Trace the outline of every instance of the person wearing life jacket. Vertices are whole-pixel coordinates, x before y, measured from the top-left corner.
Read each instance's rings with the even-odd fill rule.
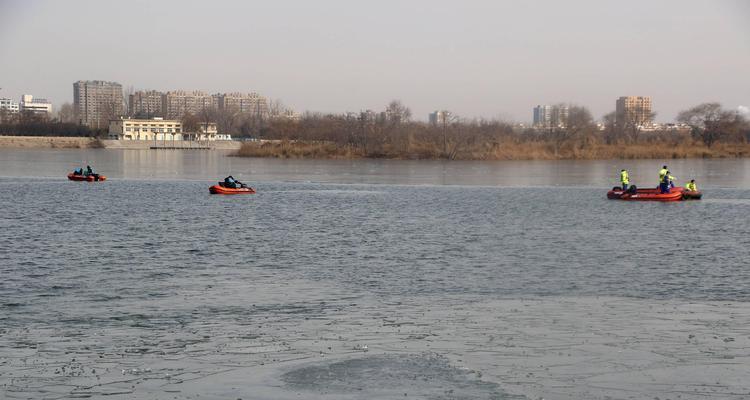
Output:
[[[665,164],[659,172],[659,183],[661,184],[664,179],[665,175],[666,175],[669,173],[668,168]]]
[[[694,179],[690,179],[692,180],[690,182],[686,184],[685,188],[687,191],[696,192],[698,191],[697,186]]]
[[[675,178],[667,171],[662,180],[659,187],[661,193],[670,193],[670,189],[675,187],[674,186],[674,180]]]
[[[77,168],[73,171],[74,176],[75,175],[83,175],[83,168],[79,168],[81,167]]]
[[[622,169],[620,178],[621,182],[622,190],[627,192],[628,188],[629,182],[629,177],[628,172],[624,169]]]

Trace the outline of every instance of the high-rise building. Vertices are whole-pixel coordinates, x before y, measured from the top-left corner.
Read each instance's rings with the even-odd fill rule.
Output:
[[[95,80],[93,81],[79,81],[74,83],[74,108],[77,118],[81,124],[94,128],[107,128],[109,125],[109,120],[118,118],[123,115],[124,111],[123,95],[121,84],[115,82],[99,81]]]
[[[548,127],[551,123],[552,107],[547,105],[537,105],[533,110],[533,127]]]
[[[569,110],[568,105],[563,104],[551,106],[549,105],[539,105],[533,108],[533,126],[536,128],[551,128],[555,127],[560,128],[564,128],[567,126]]]
[[[42,116],[46,118],[52,114],[52,104],[48,100],[41,98],[34,98],[32,95],[24,94],[21,99],[20,103],[19,108],[21,112],[30,112],[36,115]]]
[[[246,94],[234,92],[236,93],[217,94],[219,109],[231,112],[254,115],[263,118],[268,116],[269,111],[267,99],[259,94],[254,92]]]
[[[205,110],[218,109],[218,98],[201,91],[189,91],[179,90],[165,93],[162,98],[163,102],[162,108],[166,118],[181,118],[186,114],[191,114],[196,115]]]
[[[150,91],[139,91],[130,95],[128,100],[129,108],[129,115],[148,118],[157,117],[164,117],[163,99],[164,95],[162,92],[152,90]]]
[[[653,113],[652,115],[652,102],[650,97],[638,96],[625,96],[617,99],[616,102],[616,121],[619,123],[630,123],[641,126],[652,124]]]
[[[450,122],[452,116],[451,112],[444,110],[437,110],[429,114],[428,118],[430,125],[440,126]]]

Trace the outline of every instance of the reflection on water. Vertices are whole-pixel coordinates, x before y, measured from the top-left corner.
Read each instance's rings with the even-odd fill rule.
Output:
[[[80,165],[90,164],[110,178],[169,180],[173,179],[214,180],[229,174],[248,182],[299,181],[340,183],[383,183],[417,185],[429,184],[446,185],[533,186],[587,186],[605,188],[618,184],[620,168],[629,169],[632,183],[644,187],[656,186],[657,172],[665,162],[680,184],[690,179],[696,179],[700,187],[750,187],[750,159],[612,160],[578,161],[449,161],[361,160],[290,160],[229,157],[227,152],[216,151],[122,150],[18,150],[0,149],[0,175],[11,177],[61,177],[68,170]]]

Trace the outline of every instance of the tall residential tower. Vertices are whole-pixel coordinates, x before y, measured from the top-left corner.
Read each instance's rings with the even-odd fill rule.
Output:
[[[123,115],[124,111],[123,95],[121,84],[115,82],[99,81],[95,80],[93,81],[79,81],[74,83],[74,109],[79,123],[94,128],[108,128],[110,119],[115,119]]]
[[[651,97],[639,96],[625,96],[617,99],[616,102],[616,119],[618,123],[631,123],[640,126],[649,125],[653,122],[652,105]]]

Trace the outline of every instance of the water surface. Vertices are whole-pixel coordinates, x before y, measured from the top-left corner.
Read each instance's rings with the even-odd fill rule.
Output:
[[[240,159],[217,152],[70,150],[1,150],[0,155],[0,273],[0,378],[6,397],[74,397],[82,394],[148,398],[174,392],[185,398],[216,398],[262,392],[266,398],[296,398],[296,393],[323,398],[388,398],[396,392],[375,390],[387,384],[412,390],[412,398],[499,398],[540,395],[549,398],[574,398],[584,392],[558,389],[556,381],[569,372],[549,373],[545,379],[528,376],[528,383],[492,374],[516,363],[471,355],[516,347],[509,342],[499,345],[495,336],[526,325],[492,325],[493,318],[510,318],[517,312],[506,303],[528,298],[551,303],[529,315],[531,326],[545,326],[569,311],[568,321],[593,315],[587,299],[617,298],[623,309],[594,323],[606,327],[615,319],[624,324],[651,324],[625,306],[668,308],[677,303],[750,302],[750,186],[747,160],[670,160],[675,175],[696,177],[707,194],[703,201],[668,203],[609,202],[603,194],[624,163],[637,183],[657,172],[660,161],[508,162],[329,161]],[[211,196],[206,188],[228,172],[258,188],[254,196]],[[65,171],[87,163],[111,179],[99,184],[66,181]],[[402,370],[398,377],[376,374],[375,382],[357,383],[367,371]],[[402,376],[420,371],[438,384],[417,385]],[[723,356],[705,353],[687,363],[713,365]],[[555,335],[587,335],[592,332],[583,324]],[[677,356],[681,336],[658,352]],[[546,314],[564,299],[576,299],[569,309]],[[726,383],[719,387],[729,394],[746,386]],[[742,328],[729,319],[720,325],[730,332]],[[722,346],[745,346],[734,336]],[[746,319],[748,309],[740,307],[733,316]],[[631,382],[624,393],[638,393],[638,384]],[[325,388],[311,376],[325,373]],[[647,339],[659,343],[677,332]],[[653,393],[668,394],[674,389],[652,388]],[[620,393],[609,386],[597,395]],[[567,345],[554,345],[562,358]],[[539,335],[524,331],[530,342]]]

